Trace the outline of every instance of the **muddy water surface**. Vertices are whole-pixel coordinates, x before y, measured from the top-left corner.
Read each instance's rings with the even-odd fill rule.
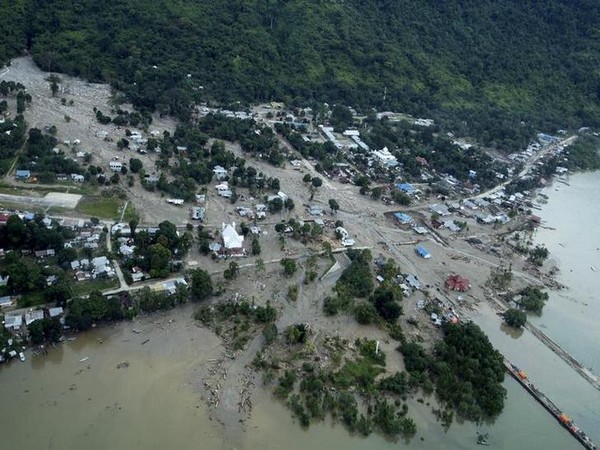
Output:
[[[196,326],[191,318],[191,308],[182,309],[109,328],[93,330],[49,351],[47,356],[32,357],[29,351],[26,363],[15,362],[0,369],[0,430],[3,448],[34,449],[232,449],[389,449],[403,447],[425,449],[441,448],[476,449],[476,431],[481,430],[490,434],[490,443],[497,448],[551,449],[579,449],[575,441],[561,428],[511,379],[505,380],[508,396],[505,412],[493,425],[454,424],[447,433],[434,419],[426,403],[412,402],[410,413],[418,425],[418,436],[409,443],[391,442],[374,435],[366,439],[349,436],[343,428],[324,423],[302,430],[284,406],[272,400],[270,394],[259,392],[255,397],[253,415],[246,425],[246,433],[225,429],[211,418],[198,389],[200,367],[209,360],[218,357],[223,349],[213,334]]]

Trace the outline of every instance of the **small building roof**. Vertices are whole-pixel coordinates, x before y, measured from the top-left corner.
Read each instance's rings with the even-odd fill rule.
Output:
[[[44,312],[41,310],[34,310],[36,311],[32,311],[25,313],[25,321],[26,325],[30,325],[32,323],[37,320],[42,320],[44,317]]]
[[[413,220],[411,216],[407,214],[399,212],[398,212],[394,214],[394,215],[399,222],[403,224],[407,224],[412,222]]]
[[[22,314],[6,314],[4,318],[4,324],[5,328],[13,328],[18,329],[22,326],[23,322],[23,318]]]
[[[404,192],[408,194],[412,194],[415,193],[416,189],[415,188],[412,184],[408,183],[400,183],[396,185],[397,189]]]
[[[464,292],[468,290],[471,286],[470,281],[466,278],[464,278],[459,275],[450,275],[446,280],[445,284],[447,288],[455,291]]]
[[[29,170],[16,170],[16,177],[21,178],[27,178],[31,176],[31,171]]]
[[[416,276],[412,274],[409,274],[405,279],[406,283],[411,287],[415,289],[420,289],[420,282]]]
[[[419,245],[415,248],[415,252],[420,256],[423,258],[427,258],[426,259],[431,257],[431,255],[427,249],[420,245]]]
[[[235,228],[235,223],[229,224],[222,223],[222,234],[223,244],[226,249],[238,249],[243,247],[244,237],[238,234]]]
[[[52,307],[54,308],[49,308],[48,312],[50,317],[52,318],[55,317],[62,315],[64,311],[62,307]]]

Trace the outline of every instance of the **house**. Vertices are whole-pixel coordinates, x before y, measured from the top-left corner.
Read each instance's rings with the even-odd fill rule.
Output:
[[[478,205],[473,202],[469,200],[465,200],[463,201],[463,205],[466,209],[467,208],[474,210],[476,210],[478,209]]]
[[[440,216],[446,216],[450,215],[450,213],[448,209],[445,205],[438,204],[434,204],[430,206],[431,213],[432,212],[437,214]]]
[[[191,213],[191,217],[193,220],[197,220],[204,221],[205,217],[205,211],[206,211],[204,207],[192,207]]]
[[[420,286],[420,282],[416,276],[412,274],[409,274],[405,279],[406,284],[411,288],[416,290],[420,290],[421,284]]]
[[[121,162],[117,161],[111,161],[109,164],[110,169],[114,172],[120,172],[122,171],[123,165]]]
[[[419,245],[415,248],[415,252],[421,257],[425,259],[429,259],[431,256],[431,255],[428,250],[426,250],[423,246]]]
[[[374,159],[378,161],[382,165],[386,167],[394,167],[398,165],[398,162],[395,156],[390,153],[387,147],[385,147],[381,150],[376,150],[371,153]]]
[[[452,220],[446,220],[448,221],[444,221],[443,226],[449,230],[453,232],[458,232],[462,229]]]
[[[109,278],[115,275],[114,270],[110,266],[109,259],[105,256],[101,256],[92,259],[92,263],[93,267],[92,272],[94,278],[99,275],[106,274]]]
[[[8,285],[7,284],[10,276],[9,275],[3,276],[0,275],[0,287]]]
[[[19,180],[27,180],[31,178],[31,171],[29,170],[17,170],[16,173],[16,179]]]
[[[254,212],[251,208],[243,207],[239,207],[235,209],[241,217],[246,217],[250,219],[253,219],[254,217]]]
[[[166,201],[167,203],[179,206],[184,204],[184,199],[174,198],[170,198],[166,199]]]
[[[467,291],[471,286],[469,279],[464,278],[459,275],[450,275],[446,280],[445,285],[448,289],[456,291],[463,292]]]
[[[44,318],[44,314],[43,310],[37,310],[33,311],[30,311],[25,313],[25,322],[27,326],[37,320],[41,320]]]
[[[184,278],[177,278],[171,281],[167,281],[152,288],[156,291],[169,293],[167,294],[171,295],[176,293],[178,285],[187,286],[188,284]]]
[[[221,232],[223,243],[223,248],[226,253],[235,254],[239,254],[243,253],[243,245],[244,237],[238,234],[235,228],[235,222],[232,222],[232,224],[222,224],[222,232]]]
[[[47,256],[53,256],[55,255],[55,251],[53,249],[49,249],[47,250],[35,251],[34,253],[36,258],[43,258]]]
[[[130,257],[134,255],[135,247],[136,246],[131,246],[124,244],[119,247],[119,251],[123,257]]]
[[[413,220],[411,216],[407,214],[399,212],[398,212],[394,214],[395,218],[402,224],[409,224],[413,222]]]
[[[307,208],[309,209],[309,214],[312,215],[317,216],[321,216],[322,214],[322,210],[319,206],[315,205],[311,205]]]
[[[219,165],[218,165],[213,168],[213,173],[214,173],[217,180],[223,180],[227,178],[228,176],[228,172],[226,169]]]
[[[231,197],[233,193],[232,192],[229,187],[227,182],[224,182],[214,187],[217,191],[217,194],[222,197],[227,198]]]
[[[64,312],[63,308],[61,307],[53,307],[48,309],[48,313],[50,318],[58,317],[62,315]]]
[[[426,227],[420,226],[415,226],[411,228],[419,235],[424,235],[428,233],[429,231]]]
[[[350,247],[354,245],[355,245],[356,241],[354,239],[348,238],[344,238],[341,240],[341,244],[345,247]]]
[[[21,314],[6,314],[4,318],[4,325],[5,329],[15,331],[19,331],[23,324],[23,315]]]
[[[144,280],[145,276],[146,275],[142,272],[136,272],[131,274],[132,282],[139,282]]]
[[[159,182],[160,178],[158,175],[150,175],[146,174],[144,177],[144,182],[148,184],[156,184]]]
[[[46,282],[47,286],[51,286],[57,283],[59,279],[57,275],[51,275],[47,277],[46,278]]]
[[[409,195],[413,195],[416,191],[415,187],[412,184],[408,183],[400,183],[396,185],[397,189]]]
[[[119,234],[122,236],[129,236],[131,233],[131,229],[129,225],[125,223],[116,223],[118,224],[114,224],[111,228],[111,233],[114,234]]]
[[[84,182],[85,179],[83,175],[79,174],[72,173],[71,175],[70,173],[71,180],[75,182]]]
[[[3,308],[12,306],[12,300],[10,296],[2,296],[4,297],[0,297],[0,308]]]

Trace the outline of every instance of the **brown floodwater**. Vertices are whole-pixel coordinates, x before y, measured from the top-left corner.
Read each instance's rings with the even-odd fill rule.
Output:
[[[493,425],[454,424],[447,433],[434,419],[426,403],[411,402],[410,414],[418,424],[418,435],[408,444],[388,441],[376,434],[368,438],[351,437],[342,427],[325,422],[303,430],[292,418],[288,410],[267,393],[260,393],[254,397],[254,410],[244,433],[225,429],[211,418],[197,389],[200,368],[207,360],[218,357],[222,350],[218,339],[210,332],[197,326],[191,318],[191,306],[111,327],[94,329],[49,351],[48,356],[33,356],[27,351],[27,362],[13,362],[0,368],[0,434],[3,448],[30,449],[232,449],[389,449],[405,446],[417,449],[447,448],[475,449],[477,430],[489,433],[492,447],[506,449],[577,449],[579,444],[508,376],[505,383],[508,393],[505,412]],[[141,330],[139,334],[131,332],[134,328]]]

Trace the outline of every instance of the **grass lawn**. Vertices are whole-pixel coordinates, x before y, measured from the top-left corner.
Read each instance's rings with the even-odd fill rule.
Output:
[[[99,280],[82,281],[80,282],[74,281],[71,287],[71,291],[74,298],[79,296],[86,295],[95,290],[100,290],[100,291],[108,289],[117,288],[119,285],[118,279],[115,277],[111,279]]]
[[[123,218],[124,221],[128,222],[134,219],[139,220],[139,215],[131,202],[129,202],[125,211]]]
[[[121,209],[125,202],[126,201],[115,197],[84,197],[79,203],[76,209],[81,213],[90,217],[97,217],[103,219],[119,219],[121,215]]]

